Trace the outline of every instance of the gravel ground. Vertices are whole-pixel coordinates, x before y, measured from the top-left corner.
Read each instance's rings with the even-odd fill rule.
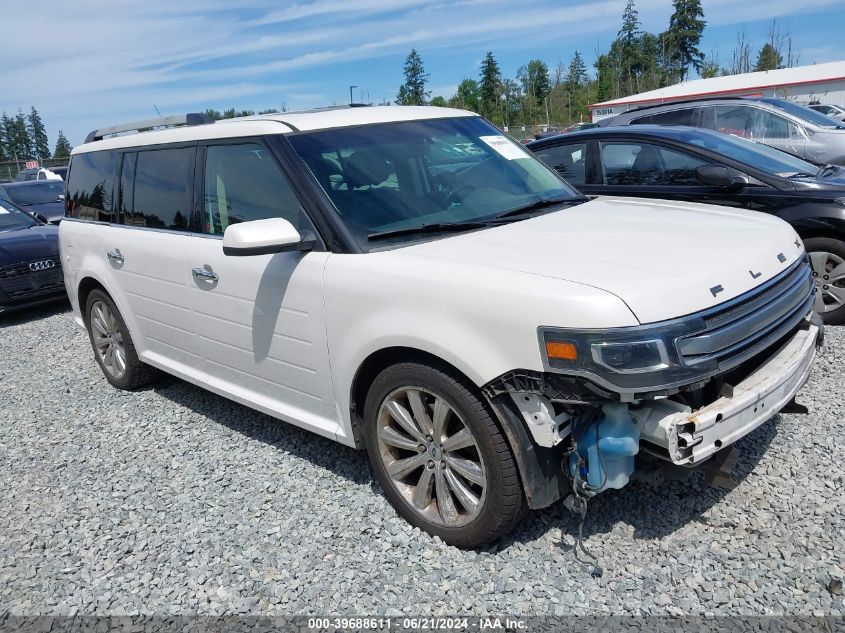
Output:
[[[576,522],[556,508],[531,514],[508,539],[487,550],[462,552],[407,526],[392,510],[373,481],[364,454],[291,427],[182,382],[166,380],[154,388],[131,394],[110,389],[96,365],[86,336],[60,307],[25,316],[0,319],[0,614],[326,614],[704,614],[845,614],[841,585],[845,570],[845,423],[843,419],[845,328],[828,328],[827,345],[800,400],[810,408],[810,415],[781,415],[740,442],[739,485],[729,493],[704,486],[701,474],[654,489],[640,483],[603,494],[593,502],[585,529],[585,545],[600,557],[605,575],[595,580],[572,559]]]

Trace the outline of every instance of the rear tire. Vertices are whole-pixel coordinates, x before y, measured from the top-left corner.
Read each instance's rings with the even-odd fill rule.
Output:
[[[369,389],[364,409],[364,439],[375,475],[389,501],[405,520],[451,545],[467,548],[475,548],[499,539],[523,517],[525,503],[517,468],[510,448],[482,397],[473,386],[449,368],[421,362],[408,362],[390,366],[378,375]]]
[[[108,382],[118,389],[131,390],[148,385],[156,375],[156,370],[140,361],[128,328],[115,304],[109,295],[100,290],[93,290],[88,296],[85,308],[85,321],[95,358]]]
[[[826,324],[837,325],[845,323],[845,241],[824,237],[816,237],[803,240],[805,248],[809,255],[818,292],[815,308]]]

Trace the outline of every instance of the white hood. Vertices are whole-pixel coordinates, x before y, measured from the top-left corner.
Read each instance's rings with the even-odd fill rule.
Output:
[[[523,221],[407,247],[413,254],[477,264],[562,279],[606,290],[622,299],[643,324],[678,317],[717,305],[756,287],[781,272],[803,254],[803,246],[791,226],[780,219],[761,213],[673,201],[602,197],[583,204]]]

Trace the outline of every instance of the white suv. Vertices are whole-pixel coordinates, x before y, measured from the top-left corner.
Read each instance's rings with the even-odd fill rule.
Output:
[[[150,379],[153,367],[341,443],[367,449],[377,479],[397,511],[411,523],[458,546],[475,546],[502,536],[530,508],[542,508],[573,492],[582,499],[626,484],[641,450],[674,464],[697,466],[770,418],[791,400],[807,379],[823,329],[812,309],[814,287],[802,244],[789,224],[765,214],[674,202],[617,198],[586,199],[491,124],[470,112],[429,107],[367,107],[277,114],[210,123],[198,115],[101,129],[73,151],[67,188],[67,219],[59,226],[65,281],[78,323],[87,329],[97,361],[112,386],[132,390]],[[131,135],[127,130],[170,126]]]

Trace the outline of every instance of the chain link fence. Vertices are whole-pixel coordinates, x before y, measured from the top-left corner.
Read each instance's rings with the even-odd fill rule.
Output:
[[[13,181],[18,173],[27,168],[27,163],[34,159],[22,159],[15,161],[0,161],[0,182],[4,182]],[[69,158],[58,158],[48,159],[41,161],[37,161],[37,166],[48,168],[68,166]]]

